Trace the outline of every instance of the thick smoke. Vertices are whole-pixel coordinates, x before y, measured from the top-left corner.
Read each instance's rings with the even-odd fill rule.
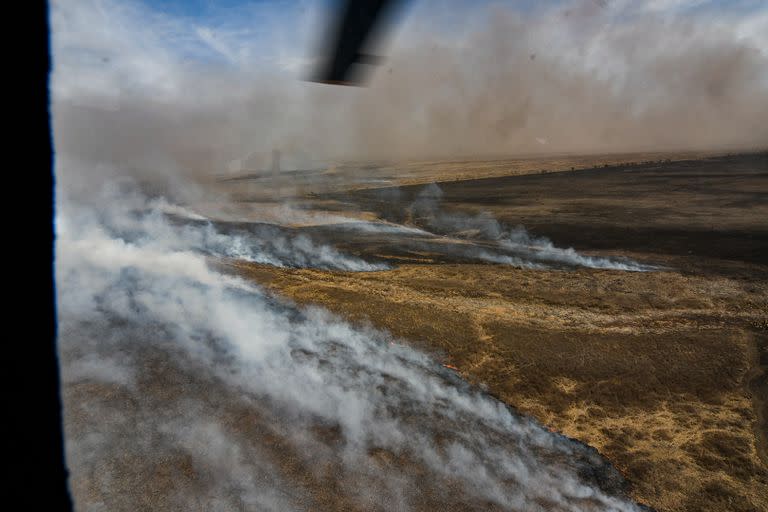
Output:
[[[52,20],[55,50],[54,115],[57,148],[92,161],[120,162],[142,176],[203,175],[226,172],[233,163],[280,148],[284,156],[311,155],[313,162],[347,158],[382,159],[547,152],[587,152],[764,146],[768,141],[768,15],[764,9],[751,14],[659,11],[639,2],[577,0],[531,10],[517,10],[514,3],[488,8],[418,1],[395,32],[386,63],[377,70],[368,89],[342,88],[302,82],[300,69],[267,68],[255,57],[222,64],[189,58],[191,39],[199,46],[209,39],[193,24],[127,3],[117,4],[109,0],[54,2]],[[262,28],[280,34],[288,32],[306,48],[293,48],[293,58],[309,54],[310,32],[318,9],[308,9],[297,18]],[[231,43],[229,51],[216,45],[225,54],[262,55],[265,50],[246,37]],[[253,14],[256,25],[265,20]]]
[[[383,155],[385,148],[402,149],[404,154],[443,155],[448,152],[463,154],[500,154],[555,151],[598,152],[658,149],[711,149],[732,145],[751,146],[768,144],[768,44],[764,38],[749,40],[727,13],[718,21],[713,14],[655,12],[643,9],[643,2],[576,2],[530,13],[516,11],[513,4],[479,12],[449,38],[435,34],[423,20],[414,19],[401,47],[392,53],[391,71],[377,75],[372,88],[376,99],[361,97],[354,110],[362,118],[356,125],[359,142]],[[768,27],[764,12],[753,21]]]
[[[301,267],[351,271],[371,271],[388,269],[387,264],[371,263],[342,254],[329,245],[314,242],[311,238],[303,234],[288,234],[275,225],[251,223],[248,229],[239,229],[232,233],[222,233],[204,217],[186,208],[172,204],[162,197],[147,202],[130,178],[108,182],[100,194],[101,205],[90,204],[86,206],[67,200],[65,191],[61,193],[61,206],[73,217],[65,216],[60,218],[57,226],[59,235],[67,236],[71,230],[95,229],[106,230],[105,235],[126,241],[126,251],[132,251],[134,243],[140,243],[157,251],[170,253],[191,250],[216,258],[230,258],[282,267]],[[98,218],[92,218],[93,207],[98,210]],[[168,222],[176,217],[180,222]],[[91,250],[86,246],[82,250]]]
[[[621,477],[594,452],[579,444],[548,431],[470,387],[428,357],[394,341],[385,333],[356,329],[317,309],[301,311],[267,296],[257,288],[237,278],[220,275],[209,268],[195,238],[183,233],[173,237],[177,228],[147,206],[128,216],[120,199],[108,194],[97,212],[60,200],[56,268],[65,396],[73,397],[87,382],[127,397],[113,405],[93,389],[77,403],[69,399],[67,447],[78,504],[84,510],[95,504],[111,510],[130,509],[135,491],[124,490],[125,464],[171,466],[170,471],[181,471],[186,456],[201,487],[186,489],[186,498],[167,496],[169,508],[195,503],[203,509],[241,507],[248,509],[307,510],[317,509],[297,496],[313,490],[284,474],[285,468],[271,466],[270,444],[264,437],[225,433],[219,415],[205,415],[210,386],[216,387],[217,401],[233,401],[219,408],[243,407],[266,425],[310,467],[334,467],[341,491],[356,508],[370,510],[419,509],[433,492],[437,501],[458,493],[467,509],[484,503],[501,510],[637,510],[635,505],[621,497]],[[170,374],[193,372],[200,388],[190,382],[178,392],[168,392]],[[153,359],[164,363],[154,385],[147,384]],[[137,206],[141,198],[121,191],[128,205]],[[377,454],[395,459],[377,468]],[[78,414],[92,415],[95,423],[77,421]],[[128,418],[143,422],[127,430]],[[452,485],[456,492],[440,491],[442,485]],[[329,429],[333,432],[330,442],[322,432]]]

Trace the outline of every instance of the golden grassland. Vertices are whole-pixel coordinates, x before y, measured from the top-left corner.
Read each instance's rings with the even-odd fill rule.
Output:
[[[406,265],[392,271],[369,273],[334,273],[310,270],[286,270],[239,264],[239,271],[302,304],[319,304],[351,320],[381,327],[434,353],[474,383],[485,385],[492,394],[557,430],[594,446],[614,463],[634,485],[634,498],[663,510],[755,510],[768,499],[768,472],[757,454],[756,415],[748,388],[755,352],[755,335],[765,331],[768,286],[734,282],[728,278],[708,279],[669,272],[646,274],[594,270],[541,272],[485,265]]]
[[[632,484],[632,497],[663,511],[768,511],[768,461],[765,444],[765,406],[768,318],[768,155],[752,155],[676,161],[627,170],[621,166],[549,175],[442,183],[446,207],[467,212],[490,211],[509,224],[522,223],[556,242],[595,255],[619,254],[666,266],[664,271],[639,273],[610,270],[530,270],[490,264],[457,264],[426,253],[421,263],[403,259],[381,247],[361,248],[348,240],[335,240],[341,248],[347,244],[361,255],[388,258],[399,267],[389,271],[361,273],[276,268],[238,262],[224,263],[231,269],[300,304],[318,304],[354,322],[374,325],[430,352],[491,393],[556,430],[594,446],[621,470]],[[405,208],[419,188],[402,188],[400,207],[379,199],[375,190],[361,190],[333,200],[388,218]],[[435,165],[429,179],[463,177],[460,164]]]

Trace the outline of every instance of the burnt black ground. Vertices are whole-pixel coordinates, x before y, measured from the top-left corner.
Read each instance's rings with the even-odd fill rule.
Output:
[[[556,245],[571,247],[583,251],[623,251],[685,257],[691,254],[716,260],[763,265],[768,264],[768,221],[751,218],[757,208],[768,208],[768,152],[693,160],[594,168],[584,170],[440,183],[442,208],[469,211],[490,211],[502,222],[511,226],[522,224],[534,235],[549,237]],[[353,203],[359,208],[372,210],[387,220],[400,223],[406,220],[408,208],[417,198],[424,185],[364,190],[327,196],[343,203]],[[669,217],[674,210],[685,210],[679,219]],[[547,210],[550,203],[557,203],[556,210]]]

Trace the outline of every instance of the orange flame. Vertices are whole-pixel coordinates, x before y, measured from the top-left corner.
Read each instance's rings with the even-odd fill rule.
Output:
[[[459,369],[455,366],[448,364],[443,364],[441,365],[447,368],[448,368],[457,372],[459,372]]]

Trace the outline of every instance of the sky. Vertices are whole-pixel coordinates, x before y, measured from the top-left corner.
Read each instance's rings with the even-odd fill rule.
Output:
[[[81,7],[100,11],[104,24],[108,26],[114,18],[123,16],[148,27],[164,32],[163,47],[180,58],[204,61],[214,61],[261,71],[297,71],[298,64],[310,58],[312,51],[311,42],[322,29],[322,13],[339,2],[324,0],[160,0],[85,1],[74,0]],[[744,36],[759,40],[764,50],[768,41],[768,2],[761,0],[589,0],[580,4],[594,4],[613,18],[629,17],[644,13],[651,13],[662,16],[699,16],[724,18],[743,26]],[[579,3],[565,0],[469,1],[447,0],[400,0],[397,10],[399,20],[406,23],[424,24],[426,18],[432,18],[429,29],[448,37],[499,5],[524,13],[567,7]],[[62,8],[60,2],[54,2],[54,9]]]
[[[588,152],[768,145],[768,13],[768,2],[761,0],[580,0],[520,1],[401,0],[387,38],[375,50],[386,57],[366,88],[347,88],[307,83],[332,0],[157,0],[55,0],[51,2],[54,65],[51,86],[57,148],[134,167],[165,165],[220,170],[276,148],[299,158],[419,158],[465,154],[516,154],[530,152]]]

